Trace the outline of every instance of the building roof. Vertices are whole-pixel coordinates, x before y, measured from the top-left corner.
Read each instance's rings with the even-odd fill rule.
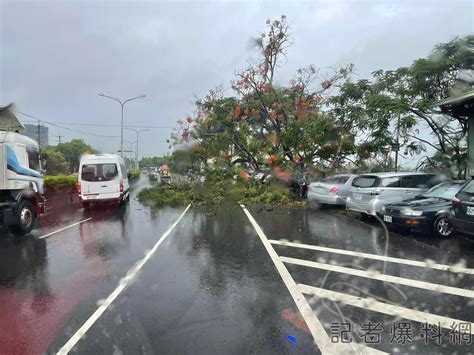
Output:
[[[474,115],[474,89],[460,95],[448,98],[439,102],[435,103],[435,106],[439,106],[442,112],[451,116],[456,117],[468,117]]]
[[[19,133],[25,133],[25,128],[16,116],[14,112],[15,108],[13,103],[6,106],[0,106],[0,130],[5,131],[11,131]]]

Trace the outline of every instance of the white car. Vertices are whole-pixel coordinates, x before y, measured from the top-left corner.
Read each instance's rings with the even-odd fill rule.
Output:
[[[95,203],[112,202],[118,204],[123,204],[129,200],[129,184],[126,167],[123,160],[120,156],[113,154],[95,154],[91,155],[84,155],[81,159],[79,169],[78,184],[77,188],[80,201],[84,208],[89,208],[91,203]]]
[[[360,175],[353,180],[346,202],[346,209],[369,215],[375,216],[385,204],[398,202],[415,197],[419,194],[426,191],[442,182],[447,180],[447,177],[428,173],[406,172],[387,172],[383,173],[377,173]]]
[[[327,177],[319,181],[314,182],[309,185],[308,192],[308,200],[311,204],[313,203],[327,205],[338,205],[345,206],[347,197],[353,180],[357,175],[345,174],[340,174]]]

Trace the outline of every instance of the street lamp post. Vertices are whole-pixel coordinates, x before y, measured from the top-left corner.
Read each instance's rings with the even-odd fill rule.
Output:
[[[127,149],[122,152],[125,153],[129,153],[129,157],[125,157],[124,160],[127,159],[131,162],[132,161],[132,157],[134,153],[133,144],[137,143],[135,142],[131,142],[124,139],[123,142],[127,144],[128,146],[128,151]],[[126,163],[127,168],[131,165]]]
[[[136,145],[135,162],[135,169],[139,170],[138,163],[138,158],[139,150],[138,152],[139,142],[139,133],[141,132],[150,131],[150,129],[134,130],[136,129],[128,128],[124,128],[135,132],[136,132],[137,137],[136,138]]]
[[[119,103],[121,106],[121,155],[123,159],[123,128],[124,130],[123,123],[123,118],[124,106],[127,102],[138,99],[147,97],[145,96],[147,95],[142,95],[124,100],[123,101],[117,98],[103,94],[104,93],[99,93],[98,95],[115,101]]]

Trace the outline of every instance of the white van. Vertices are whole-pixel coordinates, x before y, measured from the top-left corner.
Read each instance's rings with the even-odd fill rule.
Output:
[[[91,203],[114,202],[117,204],[123,204],[129,201],[129,185],[126,167],[122,158],[114,154],[96,154],[92,155],[86,155],[82,156],[79,167],[78,185],[77,187],[80,201],[84,208],[89,208]]]

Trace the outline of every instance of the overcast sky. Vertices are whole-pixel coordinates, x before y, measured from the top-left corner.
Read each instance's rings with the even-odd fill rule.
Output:
[[[278,79],[281,84],[289,80],[297,68],[311,64],[322,67],[355,63],[357,77],[367,77],[373,70],[397,68],[429,53],[434,44],[474,32],[473,0],[419,1],[385,1],[381,0],[349,1],[230,2],[152,1],[145,2],[127,1],[0,1],[0,106],[15,102],[17,110],[51,122],[120,124],[120,104],[96,95],[100,92],[123,99],[146,93],[146,98],[128,103],[125,107],[125,125],[176,126],[176,121],[194,112],[194,98],[204,96],[209,89],[221,84],[227,89],[236,69],[242,69],[256,56],[249,40],[265,29],[265,21],[285,14],[290,22],[293,45],[288,52],[288,62],[281,69]],[[59,132],[65,140],[80,138],[104,152],[115,152],[119,147],[119,138],[108,138],[82,134],[50,126],[50,143],[56,143]],[[166,141],[171,129],[154,129],[141,135],[140,156],[162,155],[168,152]],[[66,126],[73,129],[100,135],[120,136],[119,127]],[[135,141],[135,132],[125,131],[126,140]],[[27,123],[32,120],[19,115]]]

